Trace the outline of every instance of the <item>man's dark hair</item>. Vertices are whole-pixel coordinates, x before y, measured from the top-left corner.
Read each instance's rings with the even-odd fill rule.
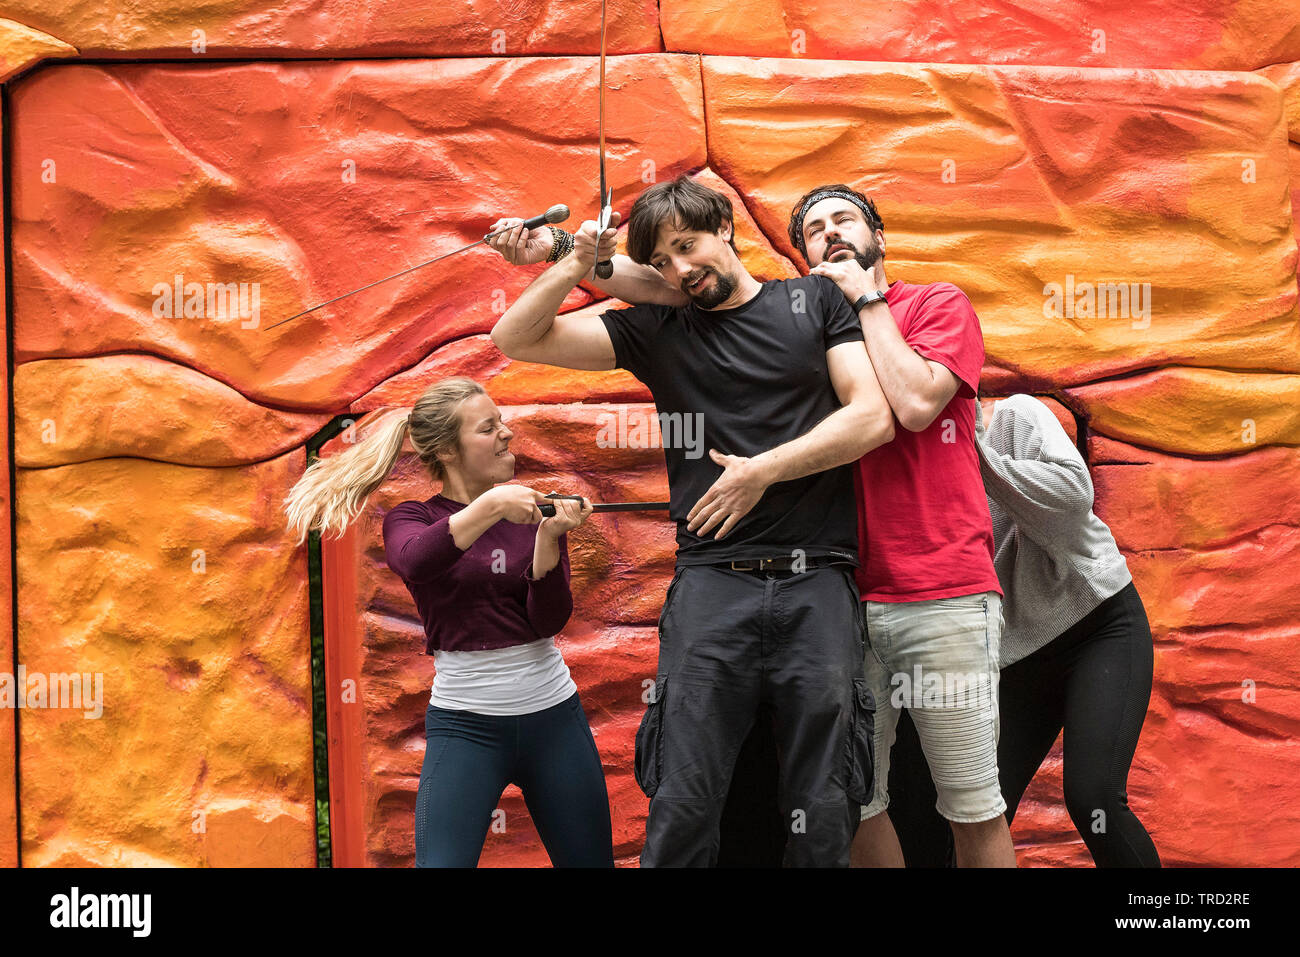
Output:
[[[802,230],[807,208],[816,204],[808,202],[819,194],[827,194],[818,199],[831,198],[843,198],[857,206],[863,214],[869,228],[873,235],[876,230],[884,231],[883,223],[872,200],[863,194],[844,184],[830,184],[819,186],[800,197],[796,202],[792,210],[788,230],[789,238],[792,244],[807,259],[807,253]]]
[[[630,258],[639,264],[648,265],[656,245],[658,229],[667,222],[681,229],[717,233],[725,224],[731,226],[730,246],[735,252],[733,209],[730,200],[723,194],[699,184],[686,173],[669,182],[657,184],[644,191],[635,201],[630,211],[627,245]]]

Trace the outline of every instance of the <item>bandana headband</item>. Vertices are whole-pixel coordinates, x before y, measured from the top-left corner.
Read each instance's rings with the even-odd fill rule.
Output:
[[[818,202],[828,198],[842,198],[852,203],[861,210],[869,226],[873,224],[876,218],[859,196],[840,190],[822,190],[813,194],[804,202],[799,211],[797,232],[799,251],[806,257],[807,253],[806,246],[802,233],[803,222],[809,209]]]

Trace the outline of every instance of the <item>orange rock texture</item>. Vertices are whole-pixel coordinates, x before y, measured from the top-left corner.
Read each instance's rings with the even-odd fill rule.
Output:
[[[15,867],[18,863],[16,766],[16,710],[0,708],[0,867]],[[0,599],[0,620],[9,623],[13,620],[12,567],[12,551],[0,548]],[[11,506],[8,483],[0,483],[0,525],[7,541],[12,541]],[[5,390],[5,415],[0,416],[0,435],[4,440],[2,447],[7,451],[10,446],[9,424],[10,398],[9,368],[7,363],[3,375]],[[0,642],[0,672],[14,674],[16,666],[11,641]],[[0,255],[0,277],[7,281],[5,274],[6,255]],[[7,336],[9,332],[8,311],[0,322]],[[7,252],[7,236],[0,240],[0,253]],[[0,125],[6,120],[2,104],[0,106]],[[2,160],[0,160],[0,174],[4,173]],[[4,630],[12,637],[9,625]]]
[[[121,865],[310,866],[315,861],[306,556],[290,546],[280,512],[283,491],[303,469],[304,453],[299,449],[257,465],[208,469],[114,457],[59,467],[18,470],[17,603],[19,607],[18,658],[29,674],[89,674],[98,708],[86,707],[86,685],[82,684],[82,707],[30,708],[19,713],[23,864],[58,866]]]
[[[0,865],[312,866],[316,862],[307,557],[284,530],[281,502],[306,465],[305,444],[334,417],[409,405],[438,377],[466,374],[484,383],[516,432],[519,482],[611,500],[666,498],[661,451],[600,447],[600,425],[620,409],[651,411],[649,392],[626,372],[573,372],[506,360],[486,333],[542,267],[515,268],[477,248],[276,326],[281,319],[480,238],[496,218],[570,205],[570,229],[595,213],[599,6],[549,0],[422,5],[386,1],[359,18],[346,3],[144,1],[109,18],[89,0],[13,0],[0,21],[0,79],[6,84],[7,312],[15,527],[0,569],[0,621],[18,620],[15,641],[0,641],[0,671],[101,676],[102,715],[70,707],[0,708]],[[1083,434],[1100,514],[1125,552],[1156,636],[1155,686],[1128,793],[1167,865],[1300,865],[1300,600],[1287,572],[1300,562],[1300,341],[1297,289],[1300,194],[1300,10],[1262,0],[1190,5],[909,0],[868,9],[842,0],[610,0],[606,162],[621,213],[648,184],[688,172],[732,198],[742,259],[759,278],[791,277],[807,268],[785,235],[791,204],[815,184],[843,181],[874,195],[884,220],[890,278],[954,282],[968,293],[984,325],[987,394],[1034,393]],[[335,863],[409,866],[431,668],[410,596],[384,564],[378,524],[392,505],[436,490],[408,454],[343,545],[326,550],[327,578],[353,589],[323,596],[355,703],[330,707],[331,773],[358,813],[335,818]],[[618,863],[637,864],[647,803],[631,777],[632,741],[656,662],[655,621],[673,565],[673,528],[651,513],[597,516],[571,538],[575,615],[558,640],[578,684],[607,773]],[[1022,865],[1089,865],[1063,807],[1059,745],[1028,792],[1013,829]],[[503,827],[487,836],[485,866],[545,866],[547,858],[516,789],[502,796]],[[613,304],[585,285],[563,307],[594,314]]]
[[[1138,67],[1186,70],[1249,70],[1272,64],[1300,60],[1300,12],[1265,0],[1171,4],[1157,0],[1118,4],[1096,0],[1013,0],[1004,3],[985,0],[909,0],[866,7],[848,0],[660,0],[660,14],[664,39],[668,49],[688,49],[714,55],[935,63],[975,63],[1114,68]]]

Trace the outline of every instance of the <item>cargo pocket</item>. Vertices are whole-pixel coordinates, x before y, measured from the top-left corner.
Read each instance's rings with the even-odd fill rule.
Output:
[[[652,798],[658,788],[662,765],[663,713],[663,698],[666,687],[666,677],[658,677],[655,682],[652,697],[635,736],[634,774],[637,784],[648,798]]]
[[[855,678],[853,682],[853,698],[847,748],[846,794],[848,799],[862,805],[870,805],[874,791],[874,717],[875,703],[866,678]]]

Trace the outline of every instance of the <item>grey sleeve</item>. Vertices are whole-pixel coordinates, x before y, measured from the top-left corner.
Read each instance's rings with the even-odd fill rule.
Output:
[[[981,470],[988,496],[1000,504],[1025,535],[1048,548],[1082,526],[1084,517],[1093,507],[1093,488],[1086,464],[1052,412],[1030,396],[1015,396],[999,403],[984,441],[978,444]]]

